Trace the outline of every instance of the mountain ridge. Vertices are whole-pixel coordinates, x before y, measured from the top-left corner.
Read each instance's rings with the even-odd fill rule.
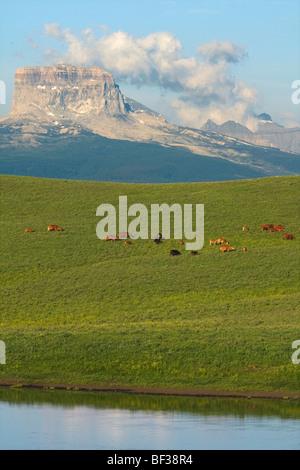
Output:
[[[201,130],[216,132],[222,135],[230,136],[257,145],[274,147],[279,148],[282,150],[289,151],[297,154],[300,153],[300,127],[287,128],[272,121],[271,116],[265,113],[263,113],[257,117],[257,130],[252,131],[247,127],[241,124],[231,120],[218,124],[209,119],[206,122],[201,128]]]
[[[173,151],[176,170],[176,182],[180,173],[184,174],[178,158],[178,151],[189,152],[190,157],[206,159],[210,168],[214,167],[207,157],[219,162],[225,160],[231,164],[239,165],[240,171],[233,171],[233,175],[244,177],[250,174],[262,176],[276,176],[282,174],[297,174],[300,155],[270,147],[260,138],[263,145],[246,141],[244,137],[251,136],[251,131],[234,121],[229,121],[215,131],[183,127],[167,122],[164,116],[134,100],[123,95],[111,74],[97,67],[80,67],[63,64],[51,67],[23,67],[15,72],[15,87],[11,111],[6,118],[0,119],[0,153],[8,171],[13,167],[13,160],[23,152],[30,161],[30,150],[40,149],[41,160],[51,157],[55,147],[55,155],[62,159],[66,158],[65,152],[69,141],[71,149],[75,136],[79,146],[90,146],[95,165],[97,153],[102,166],[112,164],[103,160],[103,138],[110,139],[114,151],[109,151],[110,159],[114,158],[119,162],[120,142],[129,142],[137,144],[155,144],[157,153],[161,155],[164,149]],[[152,156],[150,160],[159,173],[159,166]],[[146,175],[150,166],[144,161]],[[224,135],[230,133],[233,128],[236,135]],[[194,181],[195,174],[186,177]],[[170,157],[169,153],[164,156],[168,162]],[[214,180],[214,174],[210,174],[210,180]],[[211,121],[211,127],[218,126]],[[132,150],[133,154],[138,158],[136,151]],[[10,163],[6,160],[9,154]],[[165,165],[163,171],[168,171]],[[63,177],[69,177],[66,172]],[[242,131],[246,136],[241,136]],[[80,164],[85,164],[83,159]]]

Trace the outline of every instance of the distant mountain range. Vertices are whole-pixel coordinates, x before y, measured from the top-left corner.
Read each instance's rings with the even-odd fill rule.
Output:
[[[254,133],[240,124],[231,121],[218,125],[210,120],[200,129],[185,128],[168,122],[162,115],[123,95],[111,75],[98,67],[78,67],[70,65],[58,65],[51,67],[24,67],[16,71],[14,93],[11,110],[8,116],[0,121],[0,173],[48,177],[111,181],[144,182],[213,181],[294,174],[299,174],[300,164],[299,128],[285,129],[272,121],[268,114],[258,116],[259,128]]]
[[[201,128],[204,131],[215,132],[222,135],[230,136],[237,139],[252,143],[256,145],[261,145],[279,148],[296,153],[300,153],[300,127],[286,128],[272,121],[271,116],[265,113],[263,113],[257,116],[258,125],[258,129],[254,132],[242,125],[233,121],[227,121],[220,126],[209,119]]]

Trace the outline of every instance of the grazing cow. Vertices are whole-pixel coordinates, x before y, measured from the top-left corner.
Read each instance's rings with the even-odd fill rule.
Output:
[[[107,237],[106,235],[105,241],[114,241],[119,240],[118,236],[108,235]]]
[[[230,243],[225,239],[227,238],[221,237],[218,239],[217,240],[217,244],[224,244],[228,245]]]
[[[26,228],[25,231],[25,233],[29,233],[34,232],[34,229],[28,228]]]
[[[118,236],[119,239],[124,238],[130,238],[130,234],[127,232],[120,232],[119,231]]]
[[[264,224],[262,224],[261,227],[261,231],[268,230],[270,230],[270,228],[273,228],[273,224],[268,224],[270,225]]]
[[[154,238],[154,242],[157,244],[161,243],[161,239],[160,238],[156,238],[155,240]]]
[[[198,255],[198,251],[191,251],[191,255],[194,255],[192,256]]]
[[[179,244],[182,246],[184,245],[184,241],[180,240]]]
[[[285,231],[285,229],[282,225],[278,224],[274,224],[274,229],[277,229],[275,230],[280,232]]]
[[[215,240],[210,240],[210,245],[219,245],[223,243],[222,240],[223,239],[217,239]]]
[[[177,250],[171,250],[170,253],[171,256],[174,256],[182,254]]]
[[[247,248],[245,247],[243,247],[243,251],[246,252],[247,250]]]
[[[124,244],[125,246],[130,245],[133,243],[130,241],[125,241]]]
[[[60,227],[56,225],[48,225],[48,229],[46,230],[51,231],[62,231],[64,230]]]
[[[233,246],[226,246],[222,245],[221,247],[220,245],[220,251],[223,252],[228,252],[233,251],[235,250]]]
[[[296,238],[291,234],[284,234],[283,237],[284,241],[285,239],[288,240],[292,240]]]
[[[245,231],[249,231],[249,228],[247,226],[243,226],[242,230]]]

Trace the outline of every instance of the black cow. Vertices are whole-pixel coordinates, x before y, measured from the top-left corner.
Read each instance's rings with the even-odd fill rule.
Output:
[[[170,253],[171,256],[174,256],[182,254],[177,250],[171,250]]]

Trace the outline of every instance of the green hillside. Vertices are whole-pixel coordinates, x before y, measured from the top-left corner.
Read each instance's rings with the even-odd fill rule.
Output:
[[[233,140],[231,144],[225,144],[223,148],[230,148],[232,154],[238,161],[229,161],[223,156],[219,146],[212,145],[213,152],[217,152],[215,157],[195,154],[179,146],[170,148],[154,143],[142,143],[110,139],[86,132],[73,136],[57,135],[57,133],[42,135],[38,146],[25,146],[22,141],[19,145],[14,145],[14,140],[5,140],[6,133],[0,126],[0,164],[1,174],[77,180],[108,182],[135,183],[205,182],[250,179],[269,176],[298,175],[300,170],[300,155],[284,152],[276,148],[260,147],[255,147]],[[10,129],[7,133],[9,139],[13,138],[16,130]]]
[[[300,339],[299,279],[299,201],[300,177],[294,176],[214,183],[156,184],[143,185],[29,178],[18,176],[1,176],[1,298],[0,339],[6,344],[6,364],[0,364],[0,383],[39,383],[52,385],[195,390],[284,392],[287,396],[300,391],[300,365],[292,363],[292,342]],[[124,241],[104,242],[96,237],[96,210],[99,204],[110,203],[117,208],[119,195],[128,195],[128,204],[143,203],[149,208],[154,203],[205,204],[205,245],[196,257],[179,245],[178,240],[165,240],[158,246],[151,240],[134,240],[132,245],[124,247]],[[260,232],[261,223],[279,223],[295,236],[295,241],[283,240],[283,233]],[[209,246],[209,239],[225,236],[235,248],[235,252],[220,254],[218,246]],[[47,224],[59,224],[64,232],[47,232]],[[172,248],[180,250],[181,256],[171,257],[169,253]],[[35,233],[23,233],[26,227],[35,228]],[[242,225],[248,225],[249,232],[242,232]]]

